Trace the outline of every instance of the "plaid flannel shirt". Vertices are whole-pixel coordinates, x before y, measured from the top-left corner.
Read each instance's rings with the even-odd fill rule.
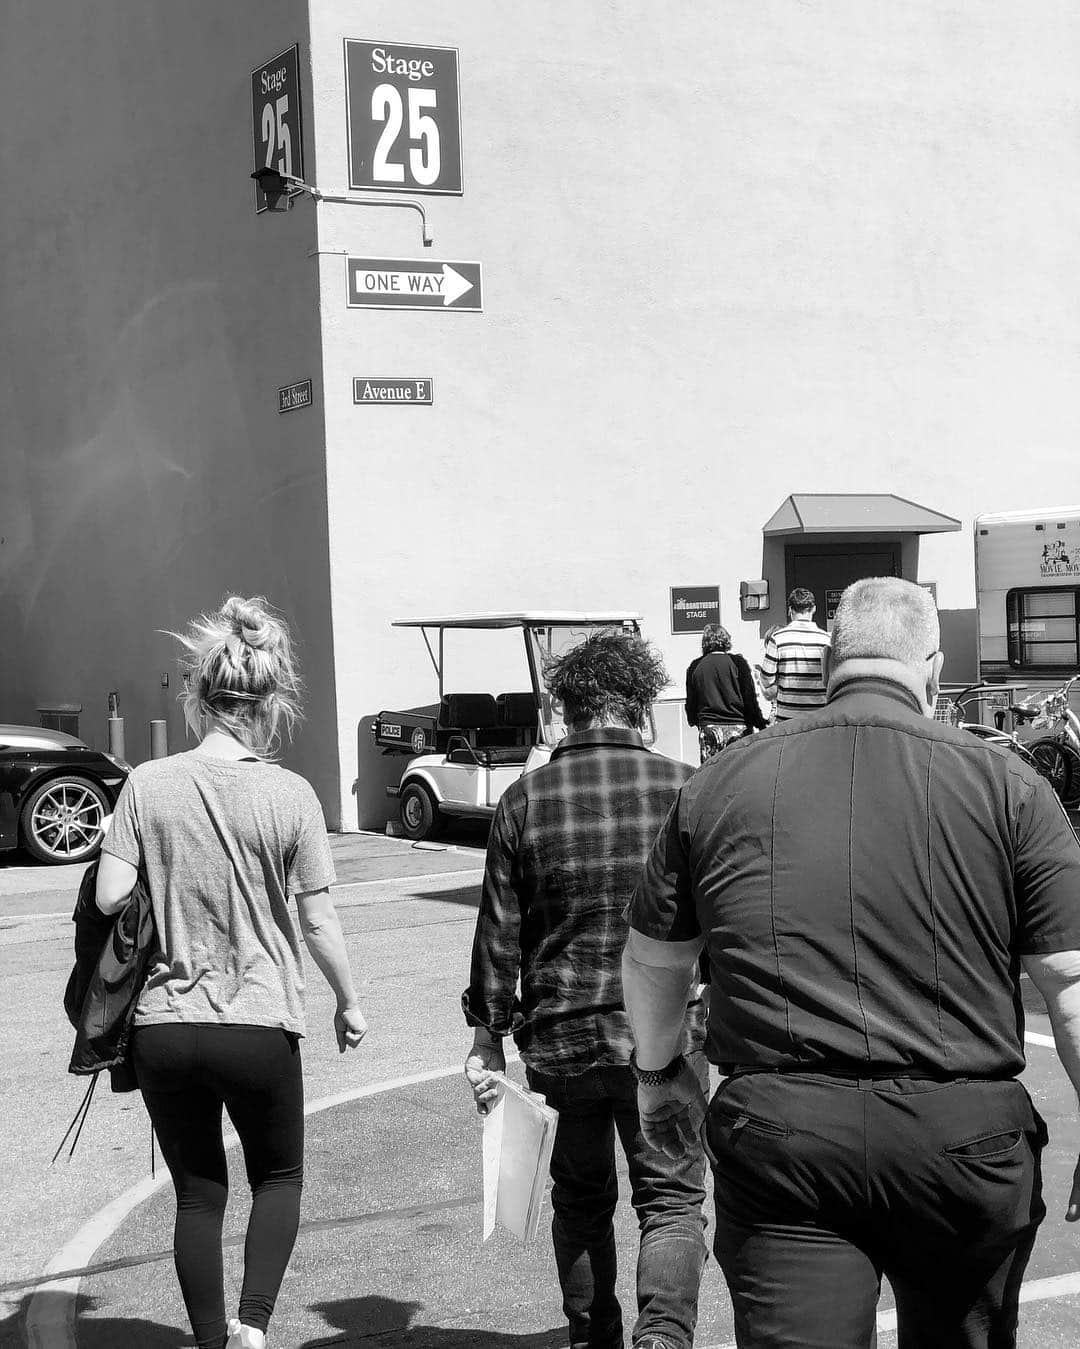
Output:
[[[654,840],[691,768],[648,751],[636,730],[603,728],[566,735],[548,764],[516,781],[502,797],[493,820],[472,955],[470,985],[461,998],[467,1021],[498,1035],[513,1034],[523,1059],[536,1070],[574,1076],[592,1067],[627,1063],[634,1043],[622,996],[621,957],[629,927],[626,910]],[[683,1050],[701,1049],[704,1034],[703,1008],[697,999],[689,1004]]]

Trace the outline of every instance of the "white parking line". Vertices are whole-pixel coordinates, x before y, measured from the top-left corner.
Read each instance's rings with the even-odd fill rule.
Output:
[[[410,883],[417,881],[443,879],[451,877],[465,877],[484,874],[484,867],[430,873],[421,873],[414,876],[400,876],[364,881],[349,881],[337,882],[329,888],[333,890]]]
[[[114,1233],[135,1208],[171,1181],[164,1167],[158,1176],[146,1178],[132,1186],[92,1216],[46,1264],[42,1275],[59,1274],[63,1271],[83,1269],[90,1264],[95,1253]],[[74,1326],[80,1276],[53,1279],[37,1288],[27,1308],[25,1330],[30,1349],[77,1349]],[[461,1064],[457,1064],[370,1084],[305,1103],[305,1116],[313,1115],[342,1104],[420,1083],[461,1074]],[[225,1134],[225,1148],[234,1148],[240,1140],[233,1131]],[[507,1055],[507,1064],[520,1062],[518,1055]]]
[[[61,919],[71,920],[71,909],[59,912],[21,914],[11,914],[3,915],[2,921],[5,925],[11,923]]]
[[[355,888],[409,884],[420,881],[439,880],[455,877],[465,877],[482,876],[484,872],[483,867],[428,873],[422,873],[412,876],[386,878],[374,880],[337,882],[331,886],[331,890],[342,890]],[[16,923],[62,919],[71,920],[71,909],[57,912],[0,915],[0,921],[4,925]]]

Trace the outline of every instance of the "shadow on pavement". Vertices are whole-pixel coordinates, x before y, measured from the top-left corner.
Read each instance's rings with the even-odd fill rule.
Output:
[[[305,1341],[298,1349],[320,1349],[334,1345],[362,1345],[367,1349],[516,1349],[557,1349],[566,1343],[566,1328],[554,1328],[546,1331],[518,1334],[478,1329],[416,1324],[416,1317],[424,1310],[421,1304],[377,1296],[365,1296],[311,1304],[311,1310],[320,1314],[329,1325],[344,1332],[340,1337],[332,1334]]]
[[[473,879],[467,884],[450,888],[441,888],[437,890],[420,889],[410,892],[409,898],[435,903],[442,903],[467,906],[475,909],[479,907],[481,885],[479,880]]]
[[[195,1344],[189,1330],[133,1317],[80,1318],[77,1323],[78,1349],[115,1349],[119,1346],[135,1346],[139,1349],[177,1349],[181,1346]],[[62,1319],[74,1300],[76,1318],[96,1306],[93,1298],[61,1292],[51,1292],[43,1295],[49,1321],[55,1324]],[[27,1294],[14,1312],[0,1321],[0,1346],[22,1346],[26,1344],[23,1322],[33,1295]]]

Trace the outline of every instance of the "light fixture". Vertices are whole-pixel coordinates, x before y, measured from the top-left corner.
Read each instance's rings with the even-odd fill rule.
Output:
[[[398,207],[414,210],[420,215],[422,228],[422,242],[425,247],[430,247],[433,241],[423,206],[420,202],[409,199],[386,198],[372,199],[324,194],[301,179],[269,167],[263,167],[250,175],[256,182],[266,198],[267,209],[273,212],[281,212],[291,209],[293,195],[307,194],[316,202],[327,202],[333,204]]]
[[[770,606],[768,581],[764,579],[740,581],[740,602],[744,612],[748,613],[752,612],[767,611]]]

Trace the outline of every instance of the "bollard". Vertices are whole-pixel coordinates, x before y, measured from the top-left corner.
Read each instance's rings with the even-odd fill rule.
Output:
[[[115,757],[124,760],[125,754],[124,720],[119,716],[110,716],[107,721],[107,734],[108,752]]]
[[[149,724],[150,732],[150,755],[153,760],[168,756],[167,730],[167,722],[163,720],[151,720]]]

